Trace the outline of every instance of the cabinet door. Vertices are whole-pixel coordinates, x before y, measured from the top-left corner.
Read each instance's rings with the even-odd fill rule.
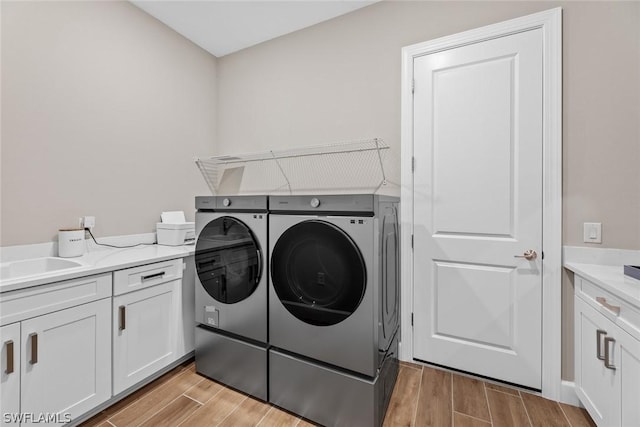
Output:
[[[181,284],[180,279],[115,297],[113,301],[113,335],[114,357],[113,363],[114,371],[114,395],[118,394],[161,369],[176,359],[177,305],[177,297]]]
[[[597,425],[620,425],[620,370],[606,367],[604,361],[597,356],[604,357],[605,349],[605,338],[615,338],[619,329],[611,322],[580,298],[576,296],[575,301],[575,373],[576,393]],[[615,343],[608,343],[610,354],[610,360],[615,360]]]
[[[21,371],[21,413],[34,413],[34,418],[47,417],[47,425],[59,425],[79,416],[110,398],[111,394],[110,379],[111,375],[110,352],[110,298],[93,302],[23,321],[21,329],[22,362]],[[31,425],[29,421],[21,426]],[[41,421],[32,425],[42,425]]]
[[[2,419],[0,422],[0,426],[18,425],[13,423],[5,422],[11,420],[4,417],[15,414],[17,416],[20,411],[20,364],[21,358],[20,351],[21,347],[20,342],[20,322],[0,327],[1,362],[0,363],[0,400],[2,411]]]
[[[621,393],[621,426],[640,426],[640,342],[630,335],[621,330],[616,336],[617,346],[612,349],[615,355],[616,367],[620,371]]]

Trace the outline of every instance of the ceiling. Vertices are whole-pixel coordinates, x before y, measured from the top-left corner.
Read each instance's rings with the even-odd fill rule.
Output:
[[[285,1],[263,0],[256,1],[236,0],[175,0],[171,1],[159,0],[131,0],[132,3],[217,57],[223,56],[260,43],[301,29],[369,5],[380,0],[289,0]]]

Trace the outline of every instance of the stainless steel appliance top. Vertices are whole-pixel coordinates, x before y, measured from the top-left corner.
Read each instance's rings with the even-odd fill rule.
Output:
[[[398,202],[399,198],[370,194],[363,194],[349,195],[346,194],[342,195],[307,195],[285,196],[269,196],[269,208],[270,212],[295,212],[350,213],[367,213],[372,214],[376,212],[379,202],[384,201]]]
[[[228,211],[235,212],[251,211],[256,212],[267,212],[268,208],[268,196],[264,195],[256,196],[250,195],[252,196],[199,196],[195,198],[196,210]]]

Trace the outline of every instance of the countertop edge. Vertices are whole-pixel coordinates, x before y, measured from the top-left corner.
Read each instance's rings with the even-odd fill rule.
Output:
[[[192,245],[170,247],[153,245],[157,247],[167,248],[162,250],[170,252],[162,255],[152,254],[146,254],[135,256],[136,249],[124,249],[102,250],[98,252],[88,253],[78,259],[87,264],[86,266],[30,277],[25,277],[24,280],[17,279],[13,280],[7,280],[5,285],[0,281],[0,299],[7,293],[68,280],[101,274],[147,264],[175,259],[184,258],[195,254],[195,247]],[[94,257],[99,258],[103,258],[115,255],[117,257],[126,257],[127,252],[131,254],[130,260],[110,262],[100,261],[98,258],[97,265],[81,259]]]
[[[576,274],[590,281],[615,295],[628,303],[640,308],[640,280],[635,279],[624,275],[623,266],[619,265],[615,266],[609,265],[579,263],[573,262],[565,262],[564,267]]]

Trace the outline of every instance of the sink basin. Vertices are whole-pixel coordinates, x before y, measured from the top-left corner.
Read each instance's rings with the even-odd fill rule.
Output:
[[[0,266],[0,280],[10,280],[28,276],[39,275],[72,268],[82,267],[84,265],[77,261],[62,258],[52,257],[37,258],[3,263]]]

